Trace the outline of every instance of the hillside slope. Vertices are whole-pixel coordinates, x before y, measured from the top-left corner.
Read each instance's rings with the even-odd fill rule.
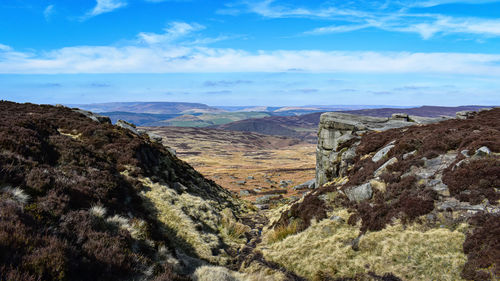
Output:
[[[238,216],[246,210],[246,205],[231,197],[229,192],[202,176],[187,164],[176,157],[166,147],[149,139],[148,134],[140,135],[130,130],[111,125],[108,119],[84,111],[61,107],[20,104],[2,101],[0,105],[0,280],[189,280],[198,267],[210,264],[221,265],[230,264],[239,245],[245,242],[244,234],[248,228],[238,222]]]
[[[479,110],[483,108],[487,108],[487,106],[462,106],[454,107],[432,106],[420,106],[422,107],[410,108],[388,108],[366,109],[355,110],[345,111],[340,111],[345,113],[356,114],[367,116],[380,117],[389,117],[395,113],[404,113],[410,115],[426,117],[433,117],[448,116],[455,117],[456,112],[463,111],[475,111]]]
[[[214,127],[222,130],[235,131],[252,132],[270,135],[291,137],[312,143],[316,142],[317,127],[319,122],[319,118],[322,112],[318,113],[314,113],[295,116],[275,116],[260,118],[255,118],[238,121]]]
[[[252,132],[271,135],[284,136],[297,138],[312,143],[316,143],[317,139],[317,129],[321,114],[325,112],[317,112],[313,113],[290,116],[273,116],[261,118],[253,118],[229,123],[214,127],[223,130]],[[456,112],[468,110],[478,110],[485,107],[478,106],[444,107],[430,106],[424,106],[415,108],[380,108],[356,110],[350,110],[334,111],[336,112],[353,114],[367,116],[390,118],[393,113],[404,113],[410,115],[424,117],[434,117],[447,116],[454,117]]]
[[[500,271],[500,108],[478,113],[465,120],[454,119],[428,125],[421,125],[367,133],[358,140],[354,131],[350,138],[339,138],[330,160],[346,167],[338,171],[338,176],[318,189],[310,193],[292,206],[284,206],[280,212],[276,212],[269,226],[264,232],[265,240],[259,246],[265,258],[278,263],[301,276],[314,280],[499,280]],[[354,157],[352,162],[344,161],[344,153]],[[343,124],[331,124],[344,130]]]
[[[109,103],[81,104],[77,105],[70,105],[86,110],[94,112],[127,112],[138,113],[161,114],[197,113],[206,113],[211,112],[216,113],[224,111],[207,105],[199,103],[173,102],[111,102]]]

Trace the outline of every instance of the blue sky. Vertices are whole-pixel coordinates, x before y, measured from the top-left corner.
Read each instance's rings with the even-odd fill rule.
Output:
[[[0,99],[39,103],[84,103],[118,101],[186,101],[206,103],[212,105],[305,105],[309,104],[462,105],[469,104],[500,105],[500,1],[487,0],[303,1],[257,0],[253,1],[189,0],[95,0],[68,1],[56,0],[9,0],[0,2]]]

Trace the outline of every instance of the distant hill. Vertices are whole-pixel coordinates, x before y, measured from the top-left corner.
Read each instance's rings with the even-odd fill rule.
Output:
[[[124,120],[134,124],[140,126],[174,118],[181,116],[183,114],[158,114],[144,113],[122,112],[103,112],[99,114],[109,117],[114,124],[119,120]]]
[[[487,106],[466,106],[452,107],[430,106],[421,106],[423,107],[409,108],[387,108],[369,109],[365,109],[345,111],[340,111],[343,112],[368,116],[381,117],[389,117],[395,113],[405,113],[411,115],[426,117],[453,116],[459,111],[467,111],[471,110],[474,111],[478,110],[482,108],[487,108]]]
[[[316,143],[316,131],[320,116],[324,112],[319,112],[315,113],[307,114],[296,116],[274,116],[255,119],[247,119],[213,127],[219,129],[233,131],[255,132],[262,134],[282,136],[293,137],[312,143]]]
[[[76,107],[94,112],[127,112],[138,113],[161,114],[170,114],[203,113],[215,113],[224,112],[224,110],[208,106],[209,105],[198,103],[172,102],[113,102],[111,103],[79,104],[80,105],[67,105],[72,107]]]
[[[260,118],[270,116],[270,114],[265,112],[222,112],[224,113],[210,114],[212,113],[200,114],[185,114],[171,119],[163,120],[152,123],[144,124],[140,124],[146,126],[166,126],[189,127],[204,127],[220,125],[246,119],[253,118]]]
[[[316,112],[314,113],[291,116],[272,116],[263,118],[242,120],[214,127],[219,129],[237,131],[254,132],[263,134],[293,137],[310,142],[315,143],[316,139],[317,128],[322,112]],[[486,106],[471,106],[449,107],[424,106],[415,108],[383,108],[337,111],[346,113],[355,114],[378,117],[389,117],[395,113],[405,113],[410,115],[426,117],[454,116],[457,111],[472,110],[478,110],[482,108],[486,108]]]

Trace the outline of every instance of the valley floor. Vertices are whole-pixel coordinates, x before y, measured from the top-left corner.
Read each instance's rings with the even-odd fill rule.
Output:
[[[285,198],[300,196],[300,190],[294,190],[293,187],[315,178],[315,153],[316,145],[288,138],[261,135],[252,133],[195,128],[171,127],[149,127],[145,128],[163,137],[163,143],[175,149],[179,158],[187,162],[206,177],[220,185],[239,195],[244,199],[253,201],[267,194],[278,193]]]

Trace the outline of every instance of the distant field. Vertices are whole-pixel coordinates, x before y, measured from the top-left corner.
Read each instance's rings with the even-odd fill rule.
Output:
[[[155,127],[144,127],[148,130],[158,134],[164,138],[163,143],[175,149],[179,158],[186,161],[205,176],[222,186],[238,194],[242,190],[248,190],[252,192],[256,189],[263,193],[275,190],[287,190],[283,197],[289,197],[298,193],[290,188],[314,178],[315,174],[315,145],[307,143],[291,138],[261,135],[253,133],[229,131],[201,128]],[[280,188],[280,183],[282,181],[292,181],[287,188]],[[253,194],[242,197],[253,201],[260,194]]]

